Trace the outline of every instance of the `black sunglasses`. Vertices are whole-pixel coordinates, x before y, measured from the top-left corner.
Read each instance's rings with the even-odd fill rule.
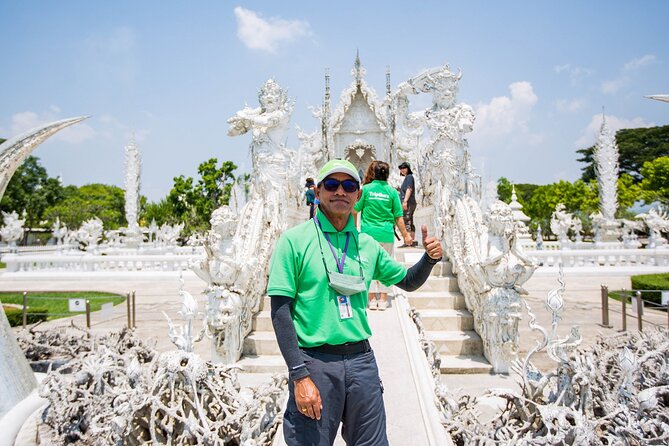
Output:
[[[326,191],[333,192],[337,191],[340,185],[341,185],[344,191],[348,193],[352,193],[359,190],[359,184],[357,181],[348,179],[341,181],[332,178],[325,180],[321,183]]]

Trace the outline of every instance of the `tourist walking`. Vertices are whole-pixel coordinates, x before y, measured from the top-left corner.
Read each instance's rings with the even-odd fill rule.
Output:
[[[271,298],[271,316],[280,350],[289,370],[289,398],[284,416],[284,437],[287,445],[332,445],[342,422],[342,436],[347,444],[383,446],[388,445],[382,387],[375,358],[368,339],[371,335],[366,309],[368,287],[371,280],[379,280],[387,286],[393,284],[408,291],[415,290],[426,281],[434,264],[442,258],[442,246],[434,237],[427,237],[427,227],[422,228],[425,253],[415,265],[408,269],[396,261],[369,235],[357,232],[352,214],[354,206],[361,195],[359,174],[353,164],[343,160],[330,160],[319,172],[315,193],[320,202],[314,219],[287,230],[276,243],[270,266],[268,293]]]
[[[306,202],[309,209],[309,219],[313,218],[315,211],[315,199],[316,199],[314,190],[315,188],[315,184],[313,178],[310,177],[306,179],[305,187],[307,188],[305,194]]]
[[[412,171],[409,163],[403,161],[399,166],[400,175],[404,177],[403,183],[400,188],[400,197],[402,204],[404,217],[404,221],[406,228],[414,241],[411,245],[404,244],[400,247],[418,246],[415,240],[415,226],[413,221],[413,217],[416,207],[415,183]]]
[[[404,244],[408,246],[412,245],[413,240],[405,228],[403,217],[403,211],[398,191],[387,184],[390,167],[386,162],[375,160],[370,163],[363,182],[362,196],[353,209],[361,215],[361,231],[371,236],[388,252],[390,256],[394,258],[394,226],[398,227],[402,235]],[[375,280],[371,286],[369,296],[369,309],[386,310],[388,303],[388,294],[389,288]]]

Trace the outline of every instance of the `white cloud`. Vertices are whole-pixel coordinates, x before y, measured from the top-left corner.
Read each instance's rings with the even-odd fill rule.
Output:
[[[620,71],[619,76],[613,79],[602,81],[601,87],[602,93],[610,94],[615,93],[630,83],[635,72],[656,62],[657,59],[655,55],[648,54],[638,58],[634,59],[624,64],[623,68]]]
[[[293,41],[299,38],[311,36],[311,28],[308,22],[299,20],[286,20],[276,17],[272,17],[265,19],[260,16],[254,11],[237,6],[234,10],[238,26],[237,34],[240,39],[249,49],[265,51],[273,53],[277,51],[279,43],[284,41],[288,42]]]
[[[649,54],[633,60],[625,64],[624,71],[633,71],[651,64],[657,60],[656,55]]]
[[[590,122],[575,143],[575,147],[578,149],[586,148],[594,145],[599,134],[602,122],[602,114],[595,114],[592,117]],[[649,127],[657,126],[654,122],[646,122],[644,118],[638,117],[630,119],[622,118],[610,115],[606,115],[606,120],[608,128],[614,133],[621,129]]]
[[[563,112],[575,112],[580,110],[584,108],[586,104],[586,101],[582,99],[573,99],[569,100],[565,99],[560,99],[556,101],[555,105],[558,111]]]
[[[565,64],[563,65],[555,66],[554,71],[559,74],[563,73],[567,73],[570,79],[571,84],[575,85],[579,84],[582,80],[592,74],[592,70],[584,67],[573,66],[570,64]]]
[[[531,84],[526,81],[512,83],[509,87],[510,96],[493,97],[488,104],[479,104],[476,108],[476,116],[475,133],[477,137],[492,141],[502,135],[507,135],[520,132],[526,136],[530,135],[528,124],[532,110],[538,99]]]

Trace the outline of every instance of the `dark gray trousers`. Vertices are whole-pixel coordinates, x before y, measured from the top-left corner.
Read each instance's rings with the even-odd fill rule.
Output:
[[[284,438],[288,446],[329,446],[334,443],[340,423],[342,423],[342,436],[348,446],[388,446],[386,432],[386,417],[383,399],[383,391],[373,351],[351,355],[333,355],[303,350],[303,356],[311,378],[319,390],[323,406],[320,420],[313,420],[301,414],[296,406],[293,382],[289,383],[289,399],[283,422]]]

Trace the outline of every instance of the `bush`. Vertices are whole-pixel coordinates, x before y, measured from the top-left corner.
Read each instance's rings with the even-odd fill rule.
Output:
[[[32,324],[36,323],[40,321],[46,321],[48,316],[48,310],[45,308],[33,307],[29,307],[27,314],[27,323]],[[22,325],[22,308],[9,307],[3,306],[4,310],[8,320],[11,327],[20,326]]]
[[[633,290],[669,290],[669,273],[638,275],[631,277],[631,286]],[[660,304],[661,302],[661,293],[657,292],[642,292],[642,299]]]

